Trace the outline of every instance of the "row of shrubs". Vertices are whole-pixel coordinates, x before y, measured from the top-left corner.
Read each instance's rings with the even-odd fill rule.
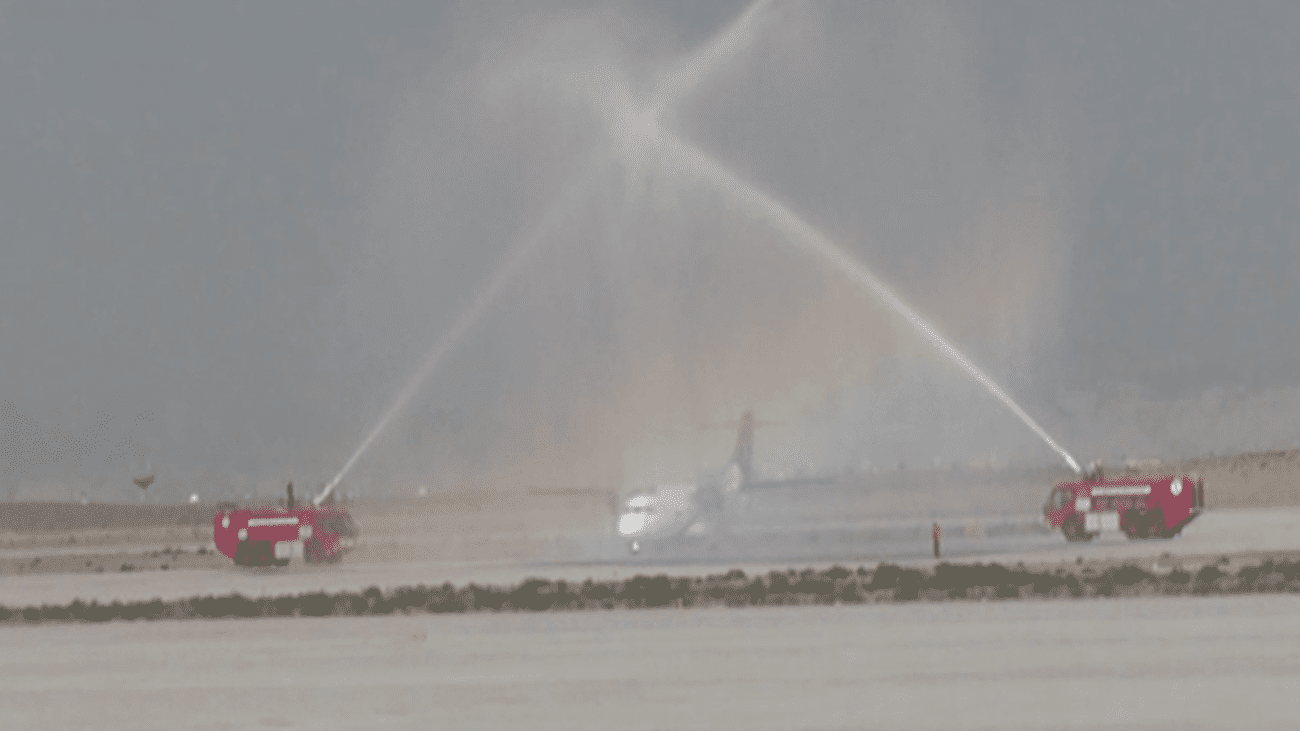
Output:
[[[1037,571],[994,564],[939,564],[930,571],[884,564],[874,568],[789,571],[751,577],[739,570],[703,577],[636,576],[625,580],[571,582],[530,579],[513,586],[406,586],[387,591],[374,587],[361,592],[317,593],[254,598],[239,595],[103,604],[75,601],[68,605],[46,605],[15,608],[0,606],[0,622],[17,623],[309,616],[357,616],[420,612],[440,614],[485,611],[553,611],[657,607],[760,606],[1028,598],[1223,594],[1265,592],[1300,592],[1300,561],[1272,560],[1246,567],[1233,574],[1209,564],[1194,574],[1180,570],[1156,575],[1130,563],[1100,571],[1086,568]]]

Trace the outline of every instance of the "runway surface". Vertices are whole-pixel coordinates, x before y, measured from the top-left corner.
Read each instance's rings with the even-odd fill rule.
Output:
[[[1300,689],[1300,596],[1258,595],[1237,597],[922,603],[828,607],[274,619],[0,627],[0,725],[5,728],[188,729],[303,728],[774,728],[1292,728],[1292,699]],[[476,562],[431,558],[419,535],[377,535],[339,566],[263,570],[222,568],[121,573],[33,574],[0,577],[0,603],[9,606],[86,601],[169,599],[236,592],[257,596],[422,584],[512,583],[531,576],[579,581],[661,573],[680,575],[875,563],[932,564],[927,520],[830,524],[813,533],[796,526],[766,528],[764,556],[700,555],[630,563],[620,541],[578,532],[528,538],[515,558]],[[1207,511],[1176,540],[1132,542],[1115,535],[1083,545],[1037,531],[1029,518],[962,519],[945,522],[945,560],[1037,564],[1099,560],[1212,562],[1222,555],[1300,550],[1300,508]]]
[[[160,599],[239,593],[252,597],[316,591],[359,591],[374,585],[383,588],[419,584],[509,584],[531,577],[569,580],[625,578],[637,574],[703,575],[739,568],[749,574],[811,566],[870,566],[884,559],[901,564],[933,564],[928,531],[900,538],[893,526],[892,540],[856,540],[871,533],[830,531],[793,534],[781,551],[756,552],[754,557],[735,553],[682,555],[663,560],[630,560],[622,540],[594,538],[556,538],[535,544],[531,554],[518,558],[483,561],[455,561],[425,558],[416,543],[403,543],[401,538],[383,539],[334,566],[291,566],[286,569],[242,569],[222,564],[221,568],[120,573],[32,574],[0,577],[0,603],[10,607],[96,600],[101,602]],[[1249,509],[1206,512],[1173,540],[1135,541],[1112,535],[1084,544],[1069,544],[1058,534],[1031,533],[969,538],[956,529],[964,523],[956,522],[945,534],[944,561],[1042,564],[1085,560],[1150,559],[1164,553],[1192,559],[1255,551],[1274,552],[1300,551],[1300,509]]]
[[[846,728],[1127,729],[1294,728],[1294,699],[1300,691],[1300,596],[1034,601],[705,610],[654,610],[576,613],[123,623],[5,628],[0,665],[0,701],[6,728],[21,729],[412,729],[445,728],[610,729],[823,729]]]

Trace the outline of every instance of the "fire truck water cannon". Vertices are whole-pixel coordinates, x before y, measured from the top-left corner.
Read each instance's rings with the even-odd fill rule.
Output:
[[[1060,483],[1053,488],[1043,508],[1044,519],[1051,528],[1059,528],[1068,541],[1088,541],[1105,531],[1121,531],[1130,539],[1172,538],[1180,533],[1204,508],[1204,483],[1197,475],[1129,476],[1106,478],[1099,469],[1094,469],[1079,480]]]
[[[231,505],[220,506],[214,517],[214,541],[218,550],[242,566],[286,566],[294,559],[312,563],[337,563],[347,551],[356,547],[356,527],[348,511],[334,506],[332,499],[319,504],[296,504],[291,482],[287,489],[287,497],[282,506],[266,506],[241,508]]]

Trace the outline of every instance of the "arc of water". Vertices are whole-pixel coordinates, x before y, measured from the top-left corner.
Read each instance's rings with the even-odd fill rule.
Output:
[[[683,61],[676,70],[663,75],[655,86],[650,106],[657,111],[666,109],[682,99],[696,87],[725,59],[736,54],[754,42],[761,13],[772,4],[772,0],[755,0],[740,15]]]
[[[1061,446],[995,382],[869,270],[775,198],[741,178],[705,152],[685,142],[662,127],[659,118],[665,108],[681,99],[702,81],[705,72],[754,41],[761,13],[771,5],[770,0],[754,0],[739,17],[687,59],[677,71],[665,75],[657,85],[647,108],[636,109],[625,91],[612,103],[622,111],[613,116],[615,136],[623,140],[618,149],[625,151],[656,151],[661,164],[674,162],[685,167],[750,208],[752,213],[771,221],[789,238],[819,256],[848,278],[871,293],[931,342],[935,347],[1008,408],[1067,463],[1077,473],[1082,472],[1076,460]]]
[[[323,503],[371,445],[414,396],[456,343],[479,321],[507,283],[522,266],[542,241],[582,203],[586,201],[600,169],[592,165],[587,172],[568,185],[546,212],[535,231],[515,247],[504,264],[498,269],[447,331],[440,337],[426,353],[419,367],[375,425],[367,434],[339,471],[312,501],[318,506]]]
[[[692,91],[718,62],[753,42],[759,14],[771,4],[771,0],[756,0],[739,17],[687,59],[678,71],[665,75],[656,86],[651,107],[637,114],[625,115],[615,135],[650,138],[651,146],[687,162],[698,174],[739,199],[779,226],[788,236],[828,260],[837,269],[867,289],[926,336],[937,347],[1019,417],[1078,473],[1078,463],[999,387],[869,271],[775,199],[738,177],[711,157],[660,128],[658,118],[663,110]],[[594,170],[579,183],[569,186],[547,213],[537,231],[521,243],[454,324],[429,350],[418,370],[341,469],[313,501],[318,505],[326,499],[370,446],[411,399],[448,352],[481,317],[502,288],[554,226],[567,217],[569,210],[578,204],[596,174]],[[625,96],[619,105],[626,108],[628,100]],[[635,144],[624,149],[645,149]]]
[[[549,209],[535,233],[518,246],[502,268],[497,271],[455,323],[428,351],[418,370],[335,476],[314,500],[318,506],[327,498],[370,446],[404,407],[459,339],[478,321],[493,299],[550,230],[584,199],[582,194],[589,190],[598,172],[594,169],[578,182],[568,187],[557,202]],[[657,128],[657,116],[665,106],[675,102],[695,88],[718,62],[754,40],[753,25],[760,12],[770,4],[771,0],[756,0],[740,16],[705,44],[684,63],[679,71],[665,75],[658,84],[654,96],[659,101],[649,115],[650,127]]]
[[[661,161],[670,165],[674,164],[706,181],[749,209],[751,215],[769,220],[788,238],[820,257],[843,275],[871,293],[927,339],[941,352],[1008,408],[1067,463],[1077,473],[1082,471],[1074,457],[1060,445],[995,382],[868,269],[781,202],[735,174],[705,152],[683,141],[667,130],[659,129],[654,143],[662,153]]]

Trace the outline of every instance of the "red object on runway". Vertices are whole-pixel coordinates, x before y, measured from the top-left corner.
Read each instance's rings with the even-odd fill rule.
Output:
[[[1104,530],[1121,530],[1131,539],[1170,538],[1176,535],[1201,512],[1204,506],[1204,489],[1202,480],[1190,475],[1167,476],[1125,476],[1107,479],[1101,478],[1059,483],[1050,493],[1043,509],[1046,522],[1051,528],[1060,528],[1069,541],[1088,541]]]
[[[356,527],[347,511],[333,507],[316,507],[309,505],[290,509],[273,507],[219,509],[214,518],[214,540],[219,551],[233,559],[237,565],[254,566],[286,566],[292,558],[312,563],[336,562],[356,545]]]

